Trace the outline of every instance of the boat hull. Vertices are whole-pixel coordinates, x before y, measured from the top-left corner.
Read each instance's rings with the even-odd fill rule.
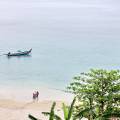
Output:
[[[17,53],[8,53],[7,55],[8,57],[13,56],[22,56],[29,55],[31,53],[32,49],[28,50],[30,51],[26,51]]]

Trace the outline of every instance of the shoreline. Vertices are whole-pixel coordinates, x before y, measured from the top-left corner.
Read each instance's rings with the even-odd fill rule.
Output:
[[[43,100],[51,101],[55,101],[53,100],[60,101],[71,102],[72,100],[70,99],[73,99],[73,95],[70,93],[68,93],[63,90],[63,91],[58,89],[48,88],[43,87],[37,88],[17,88],[19,89],[15,88],[10,88],[4,87],[6,88],[0,88],[0,99],[8,99],[16,101],[23,101],[28,102],[32,101],[32,96],[34,91],[39,91],[39,101],[45,101]]]
[[[47,120],[47,117],[43,116],[41,112],[49,111],[51,107],[53,102],[55,101],[56,103],[55,111],[56,111],[58,115],[62,116],[63,114],[61,109],[63,101],[66,104],[70,104],[73,99],[73,95],[65,92],[53,89],[44,88],[40,88],[36,90],[38,90],[40,94],[39,96],[39,100],[34,102],[32,99],[32,93],[34,89],[19,89],[13,90],[15,89],[8,90],[10,89],[5,89],[0,91],[0,116],[1,116],[0,120],[6,119],[7,120],[31,120],[28,118],[28,114],[31,114],[43,120]]]

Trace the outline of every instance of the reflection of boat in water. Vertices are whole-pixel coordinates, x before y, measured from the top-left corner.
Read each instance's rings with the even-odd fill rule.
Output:
[[[29,55],[31,53],[32,49],[28,50],[30,51],[19,51],[15,53],[10,53],[10,52],[7,54],[6,54],[8,57],[13,56],[22,56]]]

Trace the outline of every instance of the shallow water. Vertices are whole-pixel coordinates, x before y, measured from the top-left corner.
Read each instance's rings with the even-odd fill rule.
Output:
[[[72,77],[80,73],[81,72],[89,70],[91,68],[119,69],[120,61],[120,53],[119,55],[120,47],[120,33],[119,35],[120,27],[120,7],[119,9],[120,1],[118,0],[79,0],[61,0],[63,1],[57,0],[29,0],[31,1],[25,0],[1,0],[0,3],[0,54],[8,53],[9,51],[26,50],[32,48],[34,48],[30,57],[13,57],[9,59],[5,56],[0,56],[0,83],[1,87],[13,87],[18,86],[18,88],[37,87],[46,86],[52,88],[63,89],[71,81]]]

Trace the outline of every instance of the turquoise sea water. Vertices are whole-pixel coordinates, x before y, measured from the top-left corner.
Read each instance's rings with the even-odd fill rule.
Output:
[[[0,3],[0,54],[6,53],[10,51],[25,50],[32,48],[34,48],[30,57],[13,57],[8,59],[6,56],[0,56],[0,86],[5,87],[13,87],[17,86],[21,88],[32,87],[37,87],[46,86],[51,88],[55,88],[62,89],[71,81],[72,77],[82,72],[87,71],[92,68],[119,69],[120,63],[120,11],[120,0],[29,0],[1,0]]]

